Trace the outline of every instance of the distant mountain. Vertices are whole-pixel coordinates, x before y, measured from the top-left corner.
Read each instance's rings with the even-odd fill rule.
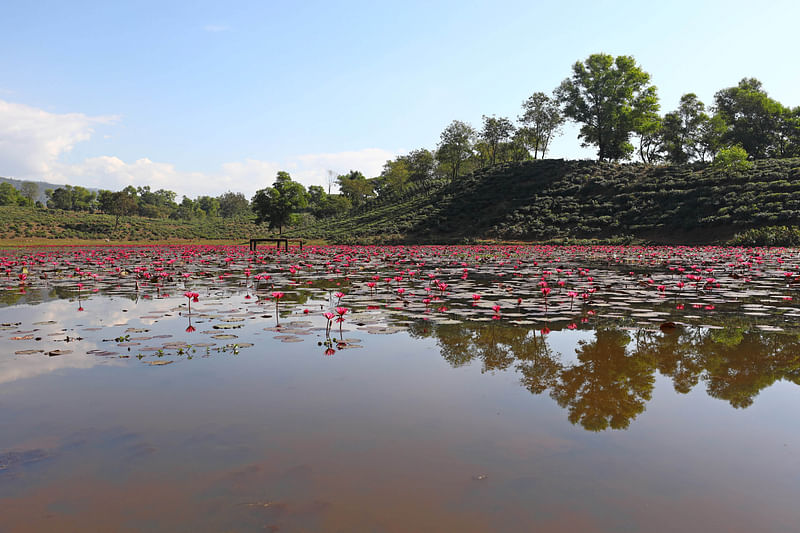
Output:
[[[65,185],[66,184],[58,184],[41,181],[31,180],[21,180],[12,178],[8,178],[0,176],[0,183],[5,182],[12,184],[17,190],[20,190],[23,183],[28,182],[32,182],[38,185],[39,189],[39,194],[35,201],[39,201],[45,204],[46,202],[46,198],[45,191],[48,189],[56,189]],[[99,189],[87,187],[85,188],[91,191],[98,192]]]

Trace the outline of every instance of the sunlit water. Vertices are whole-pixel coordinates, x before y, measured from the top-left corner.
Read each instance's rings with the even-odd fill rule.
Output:
[[[800,518],[800,444],[797,412],[800,401],[800,341],[791,272],[797,272],[795,251],[473,248],[314,249],[286,254],[238,249],[182,248],[20,251],[5,254],[6,273],[0,315],[0,531],[796,531]],[[343,322],[322,315],[346,306]],[[702,270],[703,281],[684,278]]]

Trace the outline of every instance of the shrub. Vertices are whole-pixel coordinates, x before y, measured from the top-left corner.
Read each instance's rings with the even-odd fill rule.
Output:
[[[736,234],[728,243],[735,246],[796,246],[800,245],[800,228],[792,226],[769,226],[760,228],[753,228]]]
[[[726,171],[742,171],[747,170],[753,167],[753,163],[748,160],[748,155],[745,149],[738,145],[721,149],[715,157],[712,166]]]

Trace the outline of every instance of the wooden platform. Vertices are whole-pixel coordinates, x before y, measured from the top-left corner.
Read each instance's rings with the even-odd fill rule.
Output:
[[[289,247],[289,243],[290,239],[282,238],[251,238],[249,241],[249,249],[252,251],[256,251],[258,242],[275,242],[278,250],[283,242],[285,251],[288,251]],[[299,245],[301,251],[303,246],[303,241],[299,239],[291,239],[291,240]]]

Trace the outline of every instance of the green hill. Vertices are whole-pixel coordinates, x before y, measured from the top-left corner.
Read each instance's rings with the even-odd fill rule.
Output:
[[[350,212],[285,231],[286,236],[325,240],[335,243],[454,243],[486,239],[562,242],[583,239],[623,242],[635,239],[657,243],[725,243],[737,233],[749,232],[751,242],[782,244],[800,243],[800,232],[763,232],[764,227],[800,225],[800,158],[758,161],[747,171],[724,171],[705,165],[659,165],[601,163],[590,161],[541,160],[493,166],[451,182],[444,180],[424,185],[414,185],[399,194],[383,195]],[[217,217],[187,221],[124,216],[115,231],[115,216],[21,207],[0,207],[0,239],[108,239],[112,241],[221,240],[244,242],[250,237],[270,235],[265,225],[256,226],[252,218],[224,219]]]
[[[70,240],[81,239],[119,241],[164,241],[187,240],[191,241],[218,240],[245,242],[250,237],[267,236],[269,232],[265,226],[256,226],[251,218],[230,218],[212,217],[187,221],[183,220],[144,218],[138,216],[122,217],[117,227],[114,215],[10,206],[0,206],[0,239],[7,241],[36,240]]]
[[[499,165],[469,175],[451,183],[439,182],[425,190],[418,186],[397,195],[373,199],[358,209],[339,217],[320,221],[312,227],[292,230],[291,235],[322,238],[340,242],[459,242],[470,239],[541,240],[636,238],[658,243],[677,243],[723,242],[747,229],[800,223],[800,158],[758,161],[747,171],[726,171],[706,165],[657,165],[604,163],[588,161],[541,160]]]

